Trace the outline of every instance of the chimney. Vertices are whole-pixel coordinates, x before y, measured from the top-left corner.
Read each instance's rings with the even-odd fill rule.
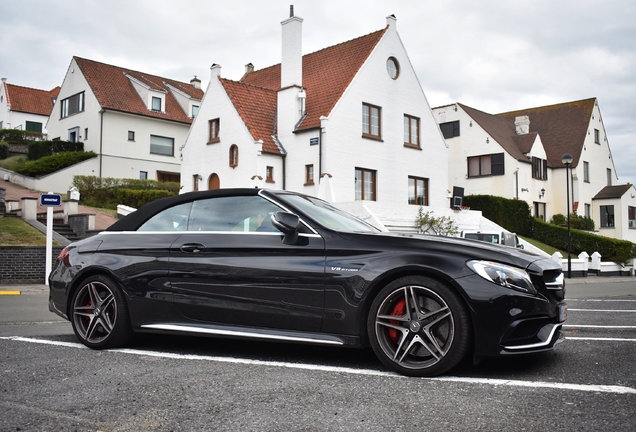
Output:
[[[251,63],[249,63],[245,65],[245,74],[248,74],[254,72],[254,65]]]
[[[197,89],[201,89],[201,80],[197,78],[196,74],[193,79],[190,81],[191,85],[192,85]]]
[[[525,116],[517,116],[515,120],[515,130],[517,135],[522,135],[527,134],[529,133],[529,129],[530,121],[528,116],[527,115]]]
[[[211,73],[211,77],[213,80],[221,75],[221,65],[215,63],[210,67]]]
[[[302,25],[303,19],[299,17],[293,16],[293,5],[290,10],[291,17],[281,23],[282,27],[282,50],[281,73],[281,88],[285,88],[294,85],[302,87]]]

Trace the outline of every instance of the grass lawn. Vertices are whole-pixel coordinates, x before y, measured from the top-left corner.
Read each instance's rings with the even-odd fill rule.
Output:
[[[46,235],[31,226],[20,218],[12,217],[0,217],[0,246],[46,246]],[[53,245],[59,245],[57,242],[53,241]]]
[[[531,238],[530,238],[519,236],[521,238],[531,244],[547,253],[551,256],[557,251],[561,253],[564,257],[567,257],[567,252],[553,247],[540,242]]]

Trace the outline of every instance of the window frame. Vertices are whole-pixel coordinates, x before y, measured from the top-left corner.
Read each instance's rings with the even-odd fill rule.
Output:
[[[636,229],[636,207],[634,206],[628,206],[627,218],[628,220],[628,229]]]
[[[66,98],[61,101],[61,105],[60,118],[63,119],[68,117],[85,111],[85,93],[86,92],[82,91]],[[75,98],[77,98],[77,104],[75,103]],[[74,110],[75,106],[77,105],[77,110]],[[73,112],[71,112],[71,108],[73,108]],[[70,103],[73,102],[73,105]]]
[[[548,180],[547,160],[543,159],[533,156],[532,159],[532,179],[544,180],[544,181]]]
[[[266,182],[269,183],[275,183],[274,178],[274,167],[272,166],[266,166]]]
[[[413,176],[408,176],[409,183],[408,188],[409,195],[408,196],[408,204],[410,205],[429,206],[429,179],[421,177]],[[419,181],[423,182],[424,191],[423,198],[424,202],[422,203],[418,202],[419,195],[418,194],[418,185],[417,187]],[[412,203],[411,196],[411,187],[414,187],[413,194],[414,199]],[[411,185],[411,181],[414,183]]]
[[[600,141],[600,130],[595,128],[594,129],[594,140],[595,144],[601,144]]]
[[[377,201],[377,171],[369,169],[357,167],[355,169],[355,201]],[[371,174],[371,181],[372,185],[371,189],[367,191],[367,187],[365,183],[367,182],[365,174]],[[366,198],[366,192],[370,192],[372,196],[371,198]],[[358,179],[360,179],[360,184],[358,188]]]
[[[615,220],[614,205],[602,205],[599,207],[600,217],[600,228],[615,228]]]
[[[445,139],[449,139],[460,136],[460,123],[459,119],[454,121],[446,122],[439,124],[440,130],[444,138]]]
[[[129,129],[128,134],[128,141],[135,141],[135,131],[130,131]]]
[[[314,165],[312,164],[309,164],[305,165],[305,181],[304,185],[307,186],[314,185]]]
[[[239,162],[239,150],[237,145],[236,144],[232,144],[229,149],[229,166],[233,169],[237,167]]]
[[[157,155],[165,156],[174,157],[174,138],[150,134],[150,154]],[[171,154],[154,151],[153,150],[153,144],[156,148],[156,146],[161,146],[161,144],[153,143],[153,138],[158,138],[164,140],[170,140],[171,142]]]
[[[162,98],[157,96],[151,96],[151,105],[150,107],[152,112],[163,112],[162,108]],[[158,102],[158,110],[155,106],[155,103]]]
[[[474,178],[487,177],[501,175],[505,175],[505,160],[504,153],[497,153],[495,154],[490,154],[467,157],[467,168],[468,178]],[[471,175],[471,160],[475,160],[474,159],[478,160],[479,171],[479,175]],[[482,174],[482,167],[484,167],[485,158],[490,158],[490,172],[486,174]]]
[[[404,114],[404,138],[410,140],[404,142],[404,146],[407,147],[420,149],[420,118],[408,114]],[[416,124],[416,134],[415,138],[416,142],[411,142],[412,137],[412,132],[413,120]]]
[[[365,138],[377,140],[382,141],[382,108],[378,106],[364,102],[362,102],[362,137]],[[373,119],[373,115],[374,111],[377,112],[377,134],[373,133],[374,126]],[[365,115],[367,119],[367,123],[365,125]],[[365,113],[365,108],[368,109],[368,113]]]
[[[208,121],[208,126],[209,130],[208,137],[208,144],[216,143],[220,142],[220,118],[216,118]]]

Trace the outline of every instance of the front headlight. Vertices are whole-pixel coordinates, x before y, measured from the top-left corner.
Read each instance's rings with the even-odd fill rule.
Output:
[[[516,290],[528,293],[536,294],[536,290],[527,272],[522,269],[494,262],[473,260],[467,262],[467,266],[478,275],[492,283]]]

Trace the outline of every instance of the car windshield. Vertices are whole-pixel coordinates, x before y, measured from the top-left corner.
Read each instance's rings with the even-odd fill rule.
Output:
[[[375,232],[379,231],[374,227],[357,218],[352,215],[334,207],[322,200],[307,196],[285,194],[284,199],[325,227],[336,231],[345,232]]]

